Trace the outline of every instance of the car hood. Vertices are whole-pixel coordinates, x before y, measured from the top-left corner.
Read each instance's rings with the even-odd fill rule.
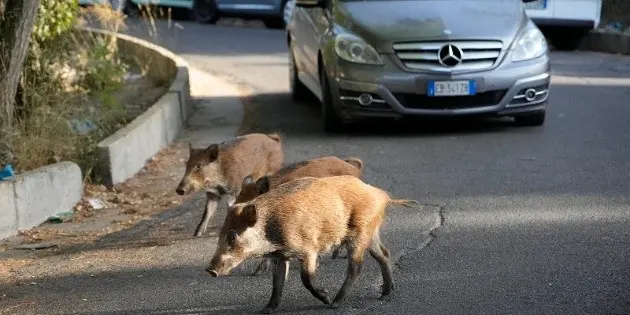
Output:
[[[392,52],[392,43],[403,41],[416,41],[462,39],[488,39],[501,40],[506,44],[510,44],[522,25],[527,20],[521,1],[515,0],[383,0],[373,1],[367,1],[353,1],[341,2],[334,13],[336,24],[360,36],[382,53]]]

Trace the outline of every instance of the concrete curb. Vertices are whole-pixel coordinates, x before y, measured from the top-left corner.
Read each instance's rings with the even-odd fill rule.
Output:
[[[86,27],[82,27],[85,31],[116,37],[119,50],[126,56],[132,56],[146,65],[150,65],[148,69],[148,76],[154,81],[170,84],[169,90],[153,105],[127,125],[99,143],[97,147],[98,153],[101,159],[100,171],[103,176],[102,183],[111,186],[126,181],[142,169],[150,158],[178,137],[186,124],[193,104],[190,92],[190,84],[188,64],[185,60],[164,48],[144,40],[124,34],[115,34],[108,31]]]
[[[0,235],[0,239],[16,235],[21,230],[26,230],[37,226],[46,220],[49,216],[62,211],[70,211],[83,196],[83,187],[81,170],[77,164],[67,161],[62,162],[42,167],[32,171],[21,173],[10,180],[0,181]]]
[[[585,50],[617,54],[630,55],[630,35],[626,34],[595,31],[588,34],[582,41],[580,46],[580,50]]]

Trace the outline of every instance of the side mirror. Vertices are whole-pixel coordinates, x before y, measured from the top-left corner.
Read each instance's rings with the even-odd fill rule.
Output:
[[[295,0],[295,5],[296,7],[313,8],[318,7],[323,8],[327,5],[325,0]]]

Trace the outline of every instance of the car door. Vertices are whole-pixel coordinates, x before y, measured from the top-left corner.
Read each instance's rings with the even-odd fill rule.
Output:
[[[317,95],[320,96],[321,92],[319,77],[318,58],[318,53],[320,49],[323,37],[330,27],[331,23],[333,0],[326,0],[326,8],[312,8],[306,11],[306,14],[304,24],[304,42],[305,50],[304,48],[305,61],[304,65],[305,73],[308,77],[308,80],[313,82],[313,90],[318,91]]]

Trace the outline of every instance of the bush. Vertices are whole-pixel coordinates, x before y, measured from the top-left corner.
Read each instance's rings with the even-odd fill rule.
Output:
[[[122,87],[123,78],[129,67],[118,55],[115,39],[101,35],[90,35],[74,27],[82,22],[78,0],[41,0],[39,11],[21,81],[17,112],[17,132],[13,140],[18,161],[16,166],[21,172],[62,160],[75,161],[81,166],[86,178],[90,180],[96,161],[94,151],[96,144],[126,123],[128,119],[125,108],[112,95]],[[123,23],[123,17],[105,7],[99,6],[90,10],[106,23],[119,26]],[[96,127],[91,132],[83,132],[75,127],[82,124]]]

